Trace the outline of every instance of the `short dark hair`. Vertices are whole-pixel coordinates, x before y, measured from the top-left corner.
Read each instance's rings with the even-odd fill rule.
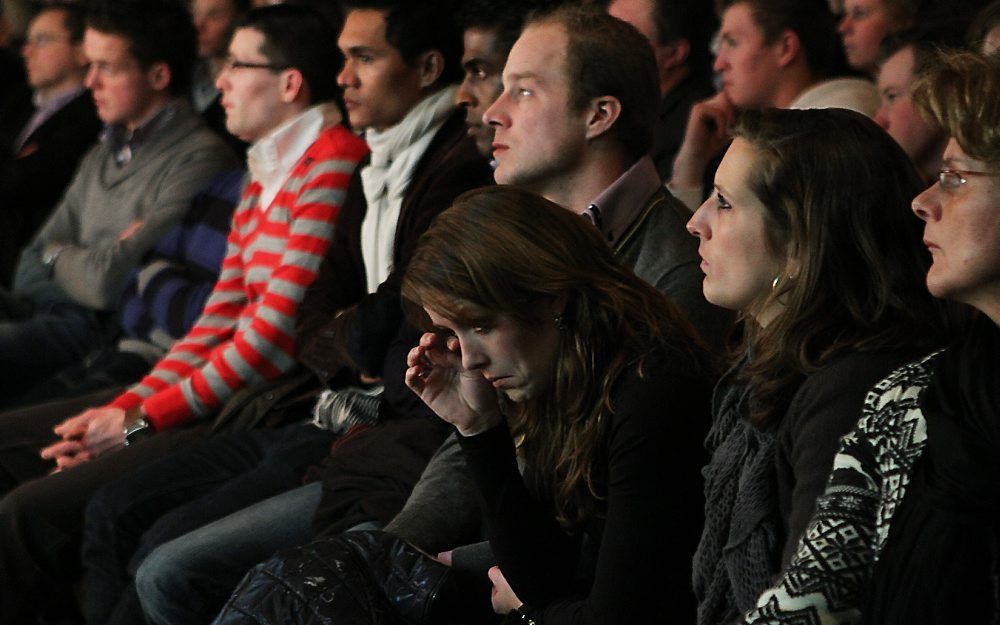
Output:
[[[923,30],[913,29],[909,29],[887,35],[880,43],[878,61],[879,68],[892,56],[904,49],[911,48],[913,53],[913,67],[912,71],[914,78],[924,73],[934,60],[938,51],[947,47],[946,43],[934,33]]]
[[[462,76],[461,59],[463,48],[462,35],[455,20],[457,5],[456,0],[343,0],[344,10],[348,13],[353,10],[377,10],[385,13],[386,41],[398,50],[403,59],[408,63],[413,63],[420,54],[433,50],[439,51],[444,59],[444,68],[436,84],[443,85],[460,82]]]
[[[301,4],[280,4],[258,8],[250,11],[237,21],[234,29],[252,29],[264,36],[260,51],[272,63],[280,67],[298,69],[309,88],[312,103],[334,100],[338,92],[337,78],[343,58],[336,46],[337,32],[331,23],[317,11]]]
[[[687,40],[691,48],[686,64],[697,72],[710,70],[712,59],[710,45],[713,34],[718,28],[718,20],[713,12],[705,9],[704,0],[654,0],[653,20],[657,31],[657,41],[661,44],[667,44],[682,40]]]
[[[480,28],[492,30],[496,33],[496,41],[499,50],[507,54],[522,31],[525,20],[529,12],[537,8],[540,3],[527,0],[466,0],[458,11],[456,20],[459,28],[463,32],[471,28]]]
[[[776,41],[783,31],[790,30],[798,36],[809,70],[817,76],[827,76],[837,67],[840,42],[837,34],[835,16],[831,13],[827,0],[716,0],[716,9],[720,19],[727,8],[740,4],[747,4],[755,21],[763,33],[765,40],[770,43]]]
[[[53,11],[59,11],[62,15],[64,28],[67,30],[72,43],[79,43],[82,41],[86,24],[87,13],[85,7],[79,3],[75,3],[59,1],[60,2],[49,2],[38,6],[35,17],[44,12]]]
[[[649,152],[660,99],[658,71],[652,47],[644,36],[630,24],[611,16],[594,6],[567,5],[548,11],[535,14],[529,18],[528,25],[551,22],[563,26],[568,38],[566,55],[571,104],[576,110],[582,110],[592,98],[607,95],[617,98],[621,105],[621,113],[609,133],[618,139],[630,157],[636,160]]]
[[[142,68],[147,69],[156,63],[164,62],[170,70],[169,93],[178,96],[187,94],[190,88],[197,48],[197,35],[189,12],[180,2],[173,0],[97,0],[88,14],[87,27],[102,33],[119,36],[128,41],[130,52]]]

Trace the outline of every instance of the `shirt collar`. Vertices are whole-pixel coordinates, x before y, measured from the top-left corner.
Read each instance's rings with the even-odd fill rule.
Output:
[[[276,181],[282,182],[310,145],[315,142],[325,124],[323,105],[315,105],[289,120],[262,138],[252,144],[247,153],[248,167],[252,180],[259,182],[265,189]]]
[[[614,182],[598,195],[589,205],[585,213],[600,230],[610,244],[614,245],[642,210],[648,200],[660,187],[662,183],[652,159],[647,155],[641,158],[627,170]]]
[[[40,110],[53,111],[58,110],[82,93],[86,89],[81,85],[59,93],[51,94],[47,97],[43,99],[42,94],[37,91],[34,92],[32,100],[36,108]]]
[[[101,132],[100,141],[110,149],[118,165],[122,167],[130,162],[141,145],[147,141],[149,137],[153,135],[175,117],[181,105],[180,100],[174,100],[152,112],[136,128],[130,131],[124,124],[107,124]]]

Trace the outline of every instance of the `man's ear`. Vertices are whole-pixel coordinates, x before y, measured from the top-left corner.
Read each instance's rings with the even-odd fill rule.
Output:
[[[282,71],[281,79],[281,100],[285,103],[292,103],[298,98],[305,93],[307,95],[308,86],[301,72],[298,69],[292,68]]]
[[[150,86],[156,91],[167,91],[171,83],[172,77],[171,69],[167,63],[161,61],[153,64],[147,71],[147,76]]]
[[[689,41],[685,39],[679,39],[677,41],[665,44],[659,44],[654,46],[654,51],[657,65],[661,72],[667,70],[682,66],[686,63],[689,56],[691,47]]]
[[[801,41],[796,33],[790,30],[786,29],[780,35],[777,41],[773,44],[776,48],[778,56],[777,60],[780,67],[786,67],[796,60],[799,56],[801,52]]]
[[[417,59],[417,66],[420,72],[420,88],[426,88],[437,82],[443,72],[445,60],[441,52],[437,50],[429,50],[419,55]]]
[[[608,131],[619,118],[621,111],[621,103],[616,97],[610,96],[599,96],[591,100],[587,110],[587,124],[586,139],[592,139],[597,138]]]

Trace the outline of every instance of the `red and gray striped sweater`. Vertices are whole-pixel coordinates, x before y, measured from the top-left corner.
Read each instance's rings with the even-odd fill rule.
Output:
[[[241,388],[279,376],[294,365],[294,327],[297,310],[307,287],[311,284],[332,237],[333,224],[343,202],[351,175],[367,151],[365,143],[339,124],[323,131],[293,168],[286,182],[266,211],[259,206],[261,187],[255,180],[248,184],[234,215],[221,273],[198,321],[183,339],[179,340],[147,376],[109,405],[127,410],[140,404],[156,431],[161,431],[211,413]]]

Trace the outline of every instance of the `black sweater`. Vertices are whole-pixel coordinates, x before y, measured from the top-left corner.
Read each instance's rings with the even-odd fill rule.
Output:
[[[702,491],[700,471],[706,459],[703,442],[709,423],[711,376],[689,366],[690,358],[667,354],[648,359],[644,378],[627,369],[611,393],[615,411],[606,440],[598,455],[603,518],[593,519],[577,537],[566,534],[548,511],[531,494],[518,470],[513,442],[506,424],[460,441],[481,493],[491,545],[500,567],[516,595],[534,611],[544,625],[570,623],[641,624],[664,621],[668,610],[673,622],[693,622],[694,600],[691,590],[691,560],[702,526]]]

